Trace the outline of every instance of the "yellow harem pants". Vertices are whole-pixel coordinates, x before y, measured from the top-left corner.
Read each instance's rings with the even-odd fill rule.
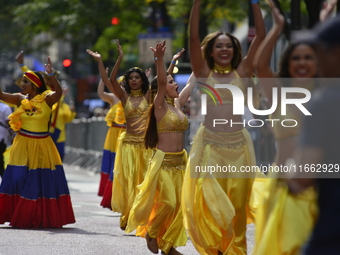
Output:
[[[238,132],[228,133],[214,132],[201,125],[196,134],[194,140],[191,150],[184,180],[182,195],[182,207],[184,219],[184,224],[197,251],[201,254],[212,254],[216,255],[219,251],[225,254],[247,254],[246,241],[246,232],[247,216],[246,209],[249,199],[255,175],[255,173],[240,173],[241,166],[256,166],[255,157],[252,141],[248,131],[244,129]],[[218,167],[233,167],[237,172],[224,172],[220,173],[208,171],[208,167],[213,167],[214,165],[216,170]]]
[[[136,234],[144,237],[147,231],[149,236],[157,239],[158,246],[166,255],[171,247],[184,246],[187,241],[187,235],[183,223],[183,217],[181,207],[181,194],[184,175],[187,159],[186,151],[172,153],[159,150],[155,150],[149,164],[149,167],[142,184],[138,186],[139,192],[131,209],[126,232],[131,232],[139,226],[143,226],[144,231]]]

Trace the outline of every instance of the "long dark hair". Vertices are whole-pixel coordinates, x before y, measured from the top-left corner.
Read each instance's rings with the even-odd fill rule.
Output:
[[[203,57],[207,62],[208,65],[210,69],[213,69],[214,65],[214,60],[212,56],[211,58],[211,54],[213,50],[213,46],[217,37],[221,35],[225,35],[229,37],[231,39],[234,51],[234,55],[231,61],[231,68],[236,69],[241,62],[242,60],[242,55],[241,46],[239,40],[234,36],[233,35],[223,31],[217,31],[215,32],[207,35],[202,42],[202,46],[203,44],[205,46],[203,52]]]
[[[151,106],[147,112],[147,117],[148,121],[144,122],[147,123],[145,135],[144,140],[144,142],[146,149],[152,149],[156,147],[158,142],[157,122],[156,119],[154,111],[155,111],[153,100],[157,92],[157,76],[155,76],[152,81],[151,84],[151,88],[152,94],[151,96],[152,100],[152,104]]]
[[[125,73],[124,78],[125,82],[124,85],[125,91],[129,94],[131,93],[131,89],[129,85],[129,77],[131,73],[135,72],[139,74],[141,76],[142,80],[142,93],[145,95],[149,88],[149,81],[144,71],[141,69],[137,67],[132,67],[134,68],[131,68]]]

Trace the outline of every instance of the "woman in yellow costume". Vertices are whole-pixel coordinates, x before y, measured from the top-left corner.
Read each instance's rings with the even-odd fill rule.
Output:
[[[72,121],[76,117],[76,113],[64,100],[65,96],[68,92],[68,88],[65,84],[62,88],[63,94],[57,106],[52,112],[51,118],[50,131],[50,135],[55,143],[61,158],[63,160],[64,156],[66,136],[66,124]],[[27,72],[29,69],[24,63],[24,52],[22,51],[16,55],[16,60],[19,64],[23,73]],[[51,80],[49,76],[44,72],[40,72],[43,76],[47,89],[55,90],[52,83],[51,85]],[[60,72],[54,71],[56,79],[59,73]]]
[[[111,92],[115,94],[122,103],[126,120],[126,131],[121,134],[118,141],[119,147],[116,154],[114,169],[114,174],[111,206],[113,211],[121,213],[120,226],[122,230],[125,230],[129,214],[131,208],[138,190],[137,186],[143,181],[149,159],[151,155],[151,150],[146,150],[143,142],[144,138],[144,132],[139,129],[139,125],[135,125],[136,122],[145,116],[145,112],[149,109],[149,104],[148,99],[150,98],[149,81],[144,71],[137,67],[132,68],[127,71],[124,76],[124,90],[117,81],[114,75],[111,74],[110,80],[108,79],[103,62],[99,53],[87,50],[88,53],[98,60],[99,68],[102,79]],[[112,72],[118,72],[119,66],[123,56],[123,52],[118,41],[119,56]],[[144,122],[140,121],[141,125]]]
[[[0,99],[18,106],[15,112],[9,116],[10,124],[13,130],[18,131],[13,143],[8,166],[7,166],[4,177],[0,187],[0,223],[9,222],[11,226],[19,228],[35,228],[40,227],[49,228],[58,227],[75,222],[71,201],[62,163],[58,152],[48,132],[49,128],[49,122],[53,104],[58,102],[62,94],[61,88],[52,71],[52,63],[48,57],[48,63],[45,67],[51,78],[55,91],[46,90],[46,86],[42,76],[39,72],[28,71],[24,73],[21,85],[22,89],[22,94],[10,94],[0,91]]]
[[[256,216],[256,237],[253,255],[285,255],[300,254],[302,248],[310,234],[317,216],[316,192],[313,187],[298,195],[289,194],[287,183],[279,178],[278,174],[268,173],[268,177],[262,195],[262,200]],[[280,82],[289,86],[301,87],[310,90],[314,89],[314,83],[313,79],[317,74],[317,63],[316,56],[312,47],[306,43],[300,42],[296,42],[290,44],[284,53],[281,59],[278,76]],[[273,125],[273,131],[276,141],[277,153],[273,164],[277,166],[285,165],[287,159],[292,158],[295,149],[297,145],[297,139],[301,125],[302,113],[296,106],[291,104],[287,106],[287,115],[281,116],[281,106],[272,114],[271,118],[276,119],[278,124]],[[272,51],[280,33],[284,25],[284,18],[272,2],[271,4],[274,21],[274,25],[261,45],[256,55],[257,73],[264,94],[268,100],[268,104],[272,105],[272,90],[274,86],[281,88],[281,85],[273,79],[260,79],[263,78],[273,78],[275,77],[270,67],[270,63]],[[293,119],[297,121],[298,125],[294,127],[284,127],[279,123],[284,119]],[[299,98],[299,93],[290,93],[288,98]],[[282,105],[279,99],[278,106]]]
[[[126,232],[131,232],[139,226],[143,227],[144,231],[137,234],[146,238],[147,246],[150,251],[156,254],[161,250],[163,254],[182,254],[175,250],[175,247],[185,245],[187,240],[187,236],[184,228],[181,207],[181,195],[184,173],[187,160],[186,152],[183,148],[183,135],[189,124],[187,117],[180,109],[183,107],[190,95],[190,91],[195,84],[187,85],[178,95],[178,86],[170,74],[166,73],[164,66],[164,54],[165,48],[164,44],[160,43],[153,49],[157,67],[157,75],[153,80],[151,84],[152,88],[157,87],[157,93],[154,99],[154,102],[148,113],[149,117],[145,139],[145,144],[146,148],[154,149],[144,181],[138,186],[139,192],[131,209]]]
[[[185,175],[182,194],[182,206],[185,226],[196,249],[201,254],[247,254],[246,239],[246,226],[247,222],[246,209],[249,199],[253,183],[253,175],[233,173],[222,175],[214,175],[204,170],[208,167],[217,165],[223,167],[232,166],[239,170],[241,166],[256,166],[252,140],[246,129],[241,125],[213,125],[213,119],[227,119],[233,122],[242,123],[242,115],[233,115],[232,108],[233,97],[228,89],[216,89],[222,101],[222,105],[215,105],[212,100],[207,101],[207,113],[203,123],[198,130],[194,138]],[[203,57],[201,53],[201,45],[199,39],[199,22],[200,0],[194,0],[190,18],[190,52],[192,69],[196,78],[200,78],[207,88],[214,88],[217,83],[229,84],[230,82],[246,93],[246,85],[239,78],[252,78],[254,56],[257,49],[265,35],[264,23],[258,1],[252,1],[256,31],[256,36],[253,40],[246,57],[242,59],[240,44],[236,38],[228,33],[218,31],[206,36],[202,43],[204,46]],[[203,171],[195,171],[200,167]]]
[[[104,196],[101,202],[101,206],[111,209],[112,188],[114,165],[117,147],[117,141],[122,132],[124,132],[126,127],[125,122],[125,118],[122,105],[116,96],[112,93],[108,93],[103,90],[105,85],[101,78],[98,86],[97,93],[102,100],[110,104],[110,109],[106,115],[105,120],[107,122],[107,126],[109,126],[104,144],[103,155],[102,160],[101,171],[100,184],[98,194],[100,196]],[[119,82],[122,82],[123,78],[122,77]]]

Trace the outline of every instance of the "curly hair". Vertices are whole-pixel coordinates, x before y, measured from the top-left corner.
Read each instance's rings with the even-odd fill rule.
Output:
[[[216,31],[216,32],[208,34],[204,39],[201,44],[202,46],[204,45],[203,57],[207,62],[208,65],[210,69],[213,69],[214,65],[214,60],[212,56],[211,58],[211,54],[213,50],[213,46],[217,37],[221,35],[225,35],[229,37],[231,40],[234,51],[234,55],[231,62],[231,68],[236,69],[241,62],[242,60],[242,53],[241,46],[239,41],[236,37],[229,33],[222,31]]]
[[[138,73],[141,77],[142,81],[142,93],[144,94],[148,91],[149,87],[149,81],[145,73],[142,69],[137,67],[132,67],[134,68],[131,68],[125,73],[124,78],[125,82],[124,85],[125,91],[129,94],[131,93],[131,89],[129,85],[129,78],[130,74],[134,72]]]

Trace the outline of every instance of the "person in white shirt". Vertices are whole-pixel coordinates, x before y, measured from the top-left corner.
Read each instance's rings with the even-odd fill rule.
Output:
[[[4,159],[3,155],[6,150],[7,147],[11,145],[12,140],[11,142],[10,136],[11,137],[9,129],[8,120],[7,116],[8,117],[12,112],[11,108],[6,104],[1,102],[0,103],[0,175],[2,179],[4,172]]]

